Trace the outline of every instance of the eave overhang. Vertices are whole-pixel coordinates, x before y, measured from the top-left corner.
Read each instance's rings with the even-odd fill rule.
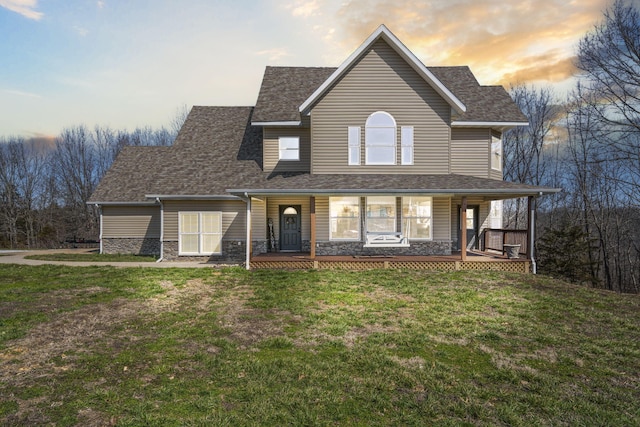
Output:
[[[238,196],[228,194],[220,195],[183,195],[161,194],[152,194],[148,195],[145,195],[146,198],[155,200],[159,199],[160,200],[241,200]]]
[[[530,124],[527,122],[509,122],[487,121],[451,121],[451,128],[486,128],[499,129],[503,131],[517,127],[524,127]]]
[[[303,123],[300,121],[271,121],[267,122],[251,122],[252,127],[253,126],[272,127],[296,127],[301,125]]]
[[[305,115],[309,113],[314,104],[349,70],[351,66],[361,59],[362,57],[378,39],[382,39],[388,43],[425,81],[432,86],[440,96],[445,99],[454,110],[461,114],[466,111],[466,106],[447,88],[444,85],[386,26],[380,25],[336,70],[299,108],[300,113]]]
[[[111,206],[151,206],[156,203],[153,201],[123,201],[119,202],[115,201],[90,201],[85,203],[88,205]]]
[[[414,195],[427,195],[445,197],[468,196],[483,196],[501,198],[512,198],[530,196],[542,196],[557,193],[562,190],[558,188],[551,188],[542,187],[535,189],[424,189],[227,189],[230,194],[257,196],[274,196],[278,195],[299,196],[306,196],[321,195],[325,196],[350,194],[351,195],[360,195],[364,196],[369,195],[391,194]]]

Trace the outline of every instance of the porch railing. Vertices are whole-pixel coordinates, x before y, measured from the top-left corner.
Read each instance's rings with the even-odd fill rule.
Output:
[[[504,255],[504,245],[511,245],[520,244],[520,255],[523,256],[528,257],[528,245],[527,230],[499,229],[489,228],[484,230],[484,250],[494,250],[502,252]]]

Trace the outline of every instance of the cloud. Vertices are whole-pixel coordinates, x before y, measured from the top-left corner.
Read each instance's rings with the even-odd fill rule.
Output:
[[[101,0],[98,0],[96,3],[98,8],[101,9],[103,9],[105,5],[105,2]]]
[[[284,7],[289,10],[290,10],[292,15],[296,17],[300,16],[305,17],[309,17],[317,14],[320,9],[320,4],[319,6],[318,0],[297,0],[293,3]]]
[[[0,0],[0,6],[19,14],[27,18],[35,20],[40,20],[44,15],[43,13],[35,10],[37,7],[37,0]]]
[[[31,98],[42,99],[43,97],[37,94],[22,91],[9,89],[5,89],[2,91],[8,94]]]
[[[351,51],[383,22],[427,65],[469,65],[482,84],[509,83],[511,78],[523,82],[542,80],[552,83],[563,81],[573,73],[571,61],[575,54],[575,46],[579,39],[601,19],[603,10],[608,6],[608,0],[583,0],[579,2],[559,2],[555,0],[525,0],[513,3],[502,0],[451,0],[444,2],[437,0],[348,0],[339,6],[335,15],[336,21],[335,26],[341,29],[340,37],[334,34],[334,40],[340,40],[346,52]]]
[[[283,58],[284,57],[291,56],[286,49],[282,48],[276,48],[272,49],[269,49],[256,52],[257,55],[263,56],[267,56],[268,60],[271,61],[277,61]]]

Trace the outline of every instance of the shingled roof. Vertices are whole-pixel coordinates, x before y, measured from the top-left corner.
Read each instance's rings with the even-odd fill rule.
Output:
[[[266,67],[258,97],[253,118],[254,123],[293,121],[300,121],[299,107],[337,68],[307,67]]]
[[[253,118],[253,123],[294,122],[299,122],[301,118],[299,110],[300,106],[337,68],[297,67],[266,67]],[[466,112],[455,117],[455,121],[468,122],[514,123],[524,123],[528,121],[502,86],[481,86],[467,65],[453,67],[427,67],[453,94],[466,105]]]
[[[261,129],[250,125],[253,107],[193,107],[173,146],[169,147],[128,147],[122,151],[91,197],[91,203],[118,202],[149,202],[147,195],[162,195],[185,196],[199,195],[214,196],[228,196],[225,189],[243,184],[251,185],[262,179],[262,152]]]

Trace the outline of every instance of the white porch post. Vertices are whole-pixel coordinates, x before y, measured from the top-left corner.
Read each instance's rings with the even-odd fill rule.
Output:
[[[461,257],[461,261],[466,261],[467,255],[467,198],[465,195],[462,199],[460,210],[460,237]]]
[[[528,217],[529,221],[528,228],[528,252],[532,267],[532,273],[537,275],[537,267],[535,257],[535,224],[536,202],[535,197],[529,195],[528,200],[528,209],[529,213]]]
[[[252,245],[251,236],[251,197],[245,194],[246,198],[246,269],[250,271],[250,262]]]

